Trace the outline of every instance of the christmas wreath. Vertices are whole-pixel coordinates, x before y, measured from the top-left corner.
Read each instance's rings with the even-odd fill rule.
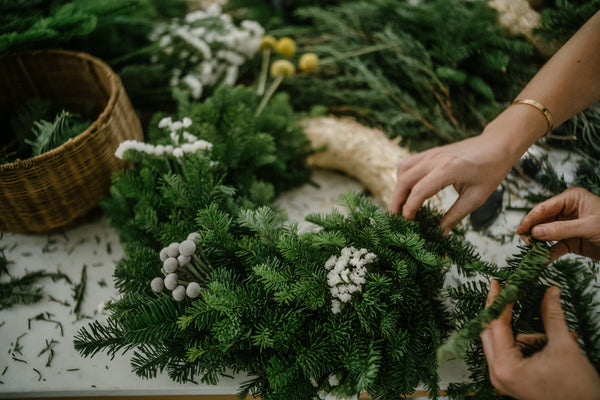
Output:
[[[77,333],[74,347],[86,358],[98,353],[132,352],[131,367],[140,377],[151,378],[164,371],[177,383],[198,379],[211,384],[234,372],[248,375],[239,395],[254,394],[266,399],[353,398],[365,391],[372,397],[393,398],[410,395],[420,384],[429,389],[433,399],[439,395],[438,363],[449,355],[464,357],[470,372],[470,381],[451,384],[446,392],[453,398],[503,399],[488,380],[487,366],[478,334],[509,303],[515,302],[512,325],[516,332],[543,332],[538,315],[541,296],[548,285],[560,285],[568,322],[594,366],[600,370],[600,319],[595,312],[599,305],[592,284],[596,266],[577,259],[559,260],[548,267],[549,246],[539,241],[521,249],[503,268],[482,260],[458,230],[446,237],[438,230],[439,217],[434,209],[425,206],[411,223],[386,211],[362,195],[347,192],[340,197],[341,210],[306,218],[319,228],[303,234],[272,202],[278,193],[311,179],[304,160],[315,151],[295,119],[287,92],[273,94],[283,78],[295,74],[294,65],[282,63],[272,70],[275,81],[262,99],[251,88],[218,84],[210,95],[197,91],[196,81],[175,73],[178,113],[155,115],[149,125],[147,142],[123,142],[116,155],[132,163],[131,169],[115,174],[109,197],[102,204],[125,247],[125,255],[115,268],[115,284],[122,296],[106,305],[109,315],[105,322],[95,321]],[[440,128],[404,110],[406,126],[417,123],[419,130],[461,132],[461,123],[453,128],[447,100],[435,97],[434,117]],[[483,311],[490,278],[499,279],[506,285],[495,303]],[[467,66],[456,59],[453,68],[437,71],[453,82],[462,76],[457,69]],[[195,40],[173,26],[171,39],[176,38],[193,45]],[[475,97],[487,93],[487,85],[475,78]],[[309,77],[285,82],[292,93]],[[351,67],[376,82],[364,67],[351,61]],[[468,278],[458,285],[449,277],[455,272]],[[277,44],[261,46],[263,58]],[[335,18],[338,8],[322,18]],[[303,15],[316,18],[314,8]],[[513,42],[515,51],[525,50]],[[205,95],[202,103],[192,99]],[[157,37],[170,30],[163,27]],[[207,49],[196,43],[198,52]],[[286,47],[291,56],[297,50]]]
[[[339,198],[345,210],[307,217],[321,229],[304,234],[272,204],[273,196],[293,183],[305,182],[310,177],[303,161],[312,150],[301,129],[291,121],[292,111],[284,92],[274,97],[259,116],[254,116],[259,98],[250,88],[222,86],[204,103],[189,103],[179,116],[156,115],[146,143],[124,142],[116,154],[134,164],[130,170],[115,175],[110,197],[103,204],[127,251],[115,270],[115,284],[123,296],[107,305],[110,314],[106,322],[95,321],[79,332],[74,347],[86,357],[103,350],[112,356],[120,351],[133,351],[131,366],[137,374],[148,379],[165,370],[178,383],[199,377],[203,382],[216,383],[221,375],[244,372],[249,377],[239,394],[253,393],[265,398],[353,397],[365,391],[374,396],[388,398],[408,395],[423,383],[436,398],[438,390],[438,348],[455,329],[463,327],[443,348],[467,358],[474,382],[453,384],[448,390],[457,395],[475,392],[488,399],[492,390],[477,337],[485,322],[489,322],[506,303],[521,300],[515,308],[515,329],[533,329],[539,297],[547,283],[558,281],[569,291],[567,312],[591,355],[598,354],[598,319],[590,316],[590,288],[577,277],[589,273],[582,262],[565,262],[559,267],[544,268],[550,252],[543,242],[526,249],[505,269],[483,261],[459,233],[443,237],[435,210],[424,208],[412,223],[387,212],[363,196],[347,192]],[[483,307],[487,281],[491,276],[507,282],[506,292],[485,315],[477,315]],[[453,267],[480,280],[455,287],[444,280]]]

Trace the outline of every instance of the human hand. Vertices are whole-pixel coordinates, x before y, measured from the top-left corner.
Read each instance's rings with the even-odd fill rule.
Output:
[[[397,213],[401,211],[403,216],[409,220],[413,218],[424,201],[451,184],[460,196],[443,217],[440,223],[441,230],[448,231],[458,224],[460,220],[484,202],[503,180],[520,155],[502,150],[507,146],[502,141],[502,135],[497,131],[495,135],[481,135],[444,146],[431,149],[415,155],[399,163],[397,169],[398,178],[391,204],[391,211]]]
[[[600,259],[600,198],[582,188],[570,188],[563,192],[537,205],[526,215],[517,229],[517,233],[524,237],[530,233],[533,237],[539,240],[558,241],[552,248],[552,261],[567,253],[575,253],[595,259]]]
[[[570,333],[561,307],[559,289],[551,286],[546,292],[541,305],[541,310],[547,341],[543,349],[529,357],[524,357],[517,343],[532,343],[540,334],[513,336],[511,325],[512,306],[508,306],[499,318],[491,322],[481,335],[485,354],[488,361],[491,383],[501,392],[521,400],[541,400],[562,399],[595,400],[600,399],[600,377],[595,369],[583,353]],[[500,293],[500,284],[494,280],[490,284],[486,307],[490,305]]]

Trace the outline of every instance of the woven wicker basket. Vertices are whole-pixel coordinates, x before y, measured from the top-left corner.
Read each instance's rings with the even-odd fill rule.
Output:
[[[92,210],[109,190],[112,172],[124,166],[123,162],[115,157],[114,153],[120,142],[129,139],[143,140],[142,127],[118,77],[104,62],[87,54],[58,50],[40,50],[0,57],[0,115],[6,122],[12,113],[28,99],[41,98],[60,104],[70,111],[83,114],[93,108],[97,117],[85,131],[61,146],[41,155],[28,159],[0,165],[0,231],[31,233],[48,232],[71,225]]]

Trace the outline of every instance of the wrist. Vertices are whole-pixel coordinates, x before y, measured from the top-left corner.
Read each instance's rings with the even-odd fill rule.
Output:
[[[498,151],[502,151],[515,162],[525,153],[530,146],[545,135],[548,130],[548,122],[544,115],[537,109],[526,104],[516,104],[507,108],[485,127],[481,135],[494,142],[498,147]]]

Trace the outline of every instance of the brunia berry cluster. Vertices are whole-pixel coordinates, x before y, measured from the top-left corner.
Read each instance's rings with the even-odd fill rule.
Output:
[[[197,298],[201,292],[201,284],[212,269],[199,245],[200,233],[193,232],[188,235],[187,239],[179,243],[174,242],[160,251],[160,258],[163,263],[161,270],[163,277],[156,277],[151,282],[151,287],[154,292],[159,293],[166,289],[172,291],[173,298],[177,301],[182,301],[187,297],[192,298]]]
[[[192,120],[186,117],[179,121],[173,121],[171,117],[165,117],[159,121],[158,127],[168,130],[171,139],[173,143],[172,145],[154,145],[144,142],[132,140],[126,140],[120,143],[114,155],[120,159],[124,159],[125,151],[132,150],[156,156],[170,155],[180,159],[187,153],[197,153],[201,151],[208,151],[212,149],[212,144],[206,140],[200,139],[186,130],[184,130],[192,125]]]
[[[328,283],[332,297],[331,308],[332,313],[336,314],[340,312],[342,303],[346,303],[350,301],[354,293],[360,293],[366,281],[365,277],[367,270],[366,265],[371,263],[376,260],[376,255],[363,248],[358,250],[354,247],[346,247],[342,249],[339,257],[334,255],[329,258],[325,264],[325,268],[329,271],[327,275]]]
[[[264,33],[264,29],[258,22],[247,20],[241,22],[240,27],[235,26],[230,15],[223,13],[221,7],[217,4],[212,4],[205,10],[198,10],[187,14],[184,19],[174,19],[168,24],[161,25],[150,35],[150,39],[156,42],[166,57],[171,58],[176,63],[171,80],[171,87],[185,87],[190,90],[193,99],[199,99],[205,86],[212,86],[221,80],[233,86],[237,80],[240,66],[247,60],[253,57],[258,50],[261,39]],[[153,61],[159,61],[157,56]]]

